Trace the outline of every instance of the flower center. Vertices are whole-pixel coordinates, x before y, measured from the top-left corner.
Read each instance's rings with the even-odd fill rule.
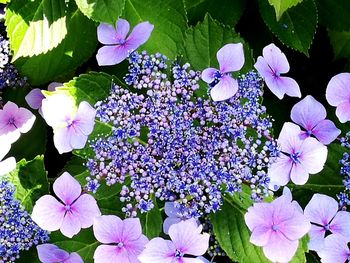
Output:
[[[10,117],[8,120],[8,125],[15,125],[15,118],[14,117]]]
[[[69,205],[65,205],[65,210],[68,211],[66,212],[71,211],[71,206]]]
[[[218,69],[213,75],[214,80],[209,84],[210,87],[214,87],[220,80],[224,75],[225,74],[221,73]]]
[[[119,39],[117,40],[119,45],[122,45],[126,43],[126,40],[124,39]]]
[[[178,259],[182,258],[184,256],[184,252],[183,254],[179,249],[176,249],[175,254],[175,258]]]
[[[300,152],[297,152],[290,154],[290,157],[294,163],[300,163],[300,158],[298,157],[300,157],[302,153]]]
[[[328,224],[327,223],[324,227],[324,228],[326,231],[330,231],[330,225]]]
[[[277,225],[273,225],[272,228],[273,231],[276,231],[280,229],[281,228]]]
[[[124,246],[123,242],[119,242],[117,245],[118,248],[122,248]]]

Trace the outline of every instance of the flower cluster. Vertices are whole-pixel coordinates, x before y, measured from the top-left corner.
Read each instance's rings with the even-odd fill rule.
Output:
[[[346,208],[350,203],[349,193],[350,189],[350,153],[348,152],[344,152],[343,155],[342,159],[340,161],[341,166],[340,173],[343,177],[343,182],[345,189],[345,191],[338,194],[337,196],[339,201],[339,205],[342,209],[346,210]],[[347,149],[348,151],[350,148],[350,132],[348,132],[345,136],[345,137],[340,138],[341,145]]]
[[[30,217],[30,215],[24,210],[19,201],[15,199],[15,187],[7,181],[1,181],[0,184],[0,262],[6,262],[10,263],[15,261],[19,256],[20,251],[27,250],[34,245],[48,241],[48,233],[36,225]]]
[[[222,190],[231,194],[241,191],[242,183],[251,186],[253,200],[260,200],[269,193],[266,169],[270,161],[270,157],[278,154],[276,143],[270,136],[271,121],[261,103],[262,89],[262,80],[254,70],[238,78],[239,89],[235,96],[224,102],[214,102],[210,99],[197,98],[194,93],[199,89],[199,72],[192,71],[189,64],[180,65],[176,63],[170,64],[165,56],[160,54],[150,55],[145,52],[140,53],[134,52],[129,57],[130,67],[124,81],[132,88],[114,84],[108,99],[96,103],[97,112],[96,116],[103,122],[113,125],[112,136],[102,136],[90,144],[95,153],[95,159],[89,159],[86,165],[91,173],[87,186],[89,190],[96,190],[101,180],[105,181],[107,185],[122,183],[121,200],[127,202],[123,210],[130,216],[135,216],[138,210],[145,212],[153,208],[152,194],[161,200],[174,201],[176,206],[183,211],[182,217],[196,217],[202,214],[218,210],[222,202]],[[127,184],[126,178],[130,176],[131,184]]]

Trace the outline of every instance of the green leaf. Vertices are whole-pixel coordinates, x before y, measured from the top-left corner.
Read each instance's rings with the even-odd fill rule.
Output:
[[[88,59],[95,51],[97,45],[96,28],[95,23],[84,16],[77,8],[74,2],[70,1],[67,5],[64,1],[46,0],[40,0],[28,1],[14,0],[8,6],[6,14],[6,22],[7,30],[10,40],[11,48],[14,52],[14,61],[21,74],[27,76],[33,85],[39,85],[51,81],[68,72],[75,69]]]
[[[139,215],[143,229],[143,233],[150,239],[154,238],[159,236],[162,231],[163,222],[162,218],[161,213],[157,204],[156,198],[152,198],[154,206],[154,208],[148,212],[147,213],[143,213]]]
[[[328,32],[331,43],[333,48],[334,54],[336,59],[345,58],[350,58],[350,31],[346,31],[340,32],[329,30]]]
[[[49,193],[49,186],[47,178],[47,175],[44,164],[44,156],[42,155],[36,157],[30,161],[23,159],[17,163],[16,169],[7,175],[10,182],[16,186],[16,198],[22,202],[27,211],[31,212],[34,204],[36,200],[45,194]]]
[[[226,25],[235,26],[239,20],[243,13],[246,5],[246,0],[221,0],[219,5],[217,1],[207,0],[184,0],[186,10],[188,19],[190,24],[194,25],[198,23],[199,21],[203,21],[206,13],[209,13],[213,18]]]
[[[167,56],[172,59],[178,54],[184,39],[184,34],[187,28],[187,21],[184,6],[182,0],[126,0],[124,12],[124,16],[130,21],[133,26],[143,21],[148,21],[155,26],[150,38],[142,47],[150,53],[155,53],[159,52]]]
[[[89,18],[95,21],[100,22],[108,23],[114,25],[121,14],[125,4],[125,0],[75,0],[76,3],[81,12]]]
[[[316,31],[317,21],[317,11],[316,6],[313,0],[303,0],[303,2],[294,7],[287,10],[278,22],[274,15],[274,10],[272,6],[268,4],[267,0],[259,0],[260,12],[264,21],[274,35],[284,44],[291,48],[301,52],[308,56],[308,51],[311,45],[314,36]]]
[[[299,241],[299,245],[297,250],[295,254],[290,262],[291,263],[304,263],[308,262],[306,258],[306,252],[308,252],[308,247],[309,237],[310,236],[306,235]]]
[[[294,6],[295,6],[303,1],[304,0],[268,0],[271,6],[272,5],[274,7],[276,15],[276,20],[278,21],[281,17],[285,11]]]
[[[350,1],[346,0],[316,0],[317,7],[319,16],[320,24],[332,30],[339,31],[344,31],[342,30],[349,31],[350,29]]]

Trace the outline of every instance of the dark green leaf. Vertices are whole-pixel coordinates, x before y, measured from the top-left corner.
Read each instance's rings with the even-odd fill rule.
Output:
[[[95,21],[108,23],[114,25],[121,14],[125,4],[125,0],[75,0],[75,1],[81,12],[89,18]]]
[[[259,0],[260,12],[266,24],[269,28],[278,38],[281,42],[291,48],[301,52],[307,55],[315,34],[317,23],[317,11],[316,6],[313,0],[303,0],[303,2],[294,7],[287,10],[278,22],[275,16],[273,7],[265,0]]]
[[[332,30],[341,31],[345,30],[348,31],[350,30],[350,1],[346,0],[316,0],[317,5],[320,24]]]
[[[329,30],[328,32],[333,49],[334,53],[336,59],[345,58],[350,58],[350,31],[345,31],[341,32],[333,31]]]

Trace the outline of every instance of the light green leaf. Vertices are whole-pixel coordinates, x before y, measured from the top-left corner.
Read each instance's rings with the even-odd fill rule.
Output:
[[[36,157],[30,161],[23,159],[18,162],[15,170],[11,172],[7,175],[10,182],[16,186],[16,198],[22,202],[27,211],[31,212],[34,204],[36,200],[45,194],[49,193],[49,186],[47,178],[47,173],[45,169],[44,162],[44,156],[42,155]]]
[[[14,52],[14,61],[21,74],[27,76],[33,85],[39,85],[55,79],[76,68],[88,59],[95,51],[97,45],[96,28],[95,23],[84,16],[77,8],[74,2],[70,1],[66,5],[64,1],[44,0],[27,1],[13,0],[8,6],[6,14],[6,22],[7,30],[10,40],[11,48]]]
[[[142,47],[150,53],[155,53],[159,52],[167,56],[173,60],[178,53],[184,39],[184,34],[187,28],[187,21],[184,6],[182,0],[126,0],[123,16],[130,21],[133,26],[144,21],[148,21],[155,26],[150,38]]]
[[[350,58],[350,31],[346,31],[340,32],[329,30],[328,33],[333,48],[334,54],[336,59],[345,58]]]
[[[311,45],[314,36],[316,31],[317,21],[317,11],[316,6],[313,0],[303,0],[303,2],[294,7],[291,8],[286,11],[279,21],[277,21],[274,15],[274,10],[272,6],[268,4],[267,0],[259,0],[260,12],[264,21],[274,35],[284,44],[291,48],[301,52],[308,56],[308,51]]]
[[[317,7],[319,16],[320,24],[332,30],[339,31],[350,31],[350,1],[346,0],[316,0]]]
[[[278,21],[281,17],[285,11],[294,6],[295,6],[303,1],[304,0],[268,0],[271,6],[272,5],[274,7],[276,15],[276,20]]]
[[[81,12],[89,18],[95,21],[100,22],[108,23],[114,25],[121,14],[125,4],[125,0],[75,0],[75,1]]]

